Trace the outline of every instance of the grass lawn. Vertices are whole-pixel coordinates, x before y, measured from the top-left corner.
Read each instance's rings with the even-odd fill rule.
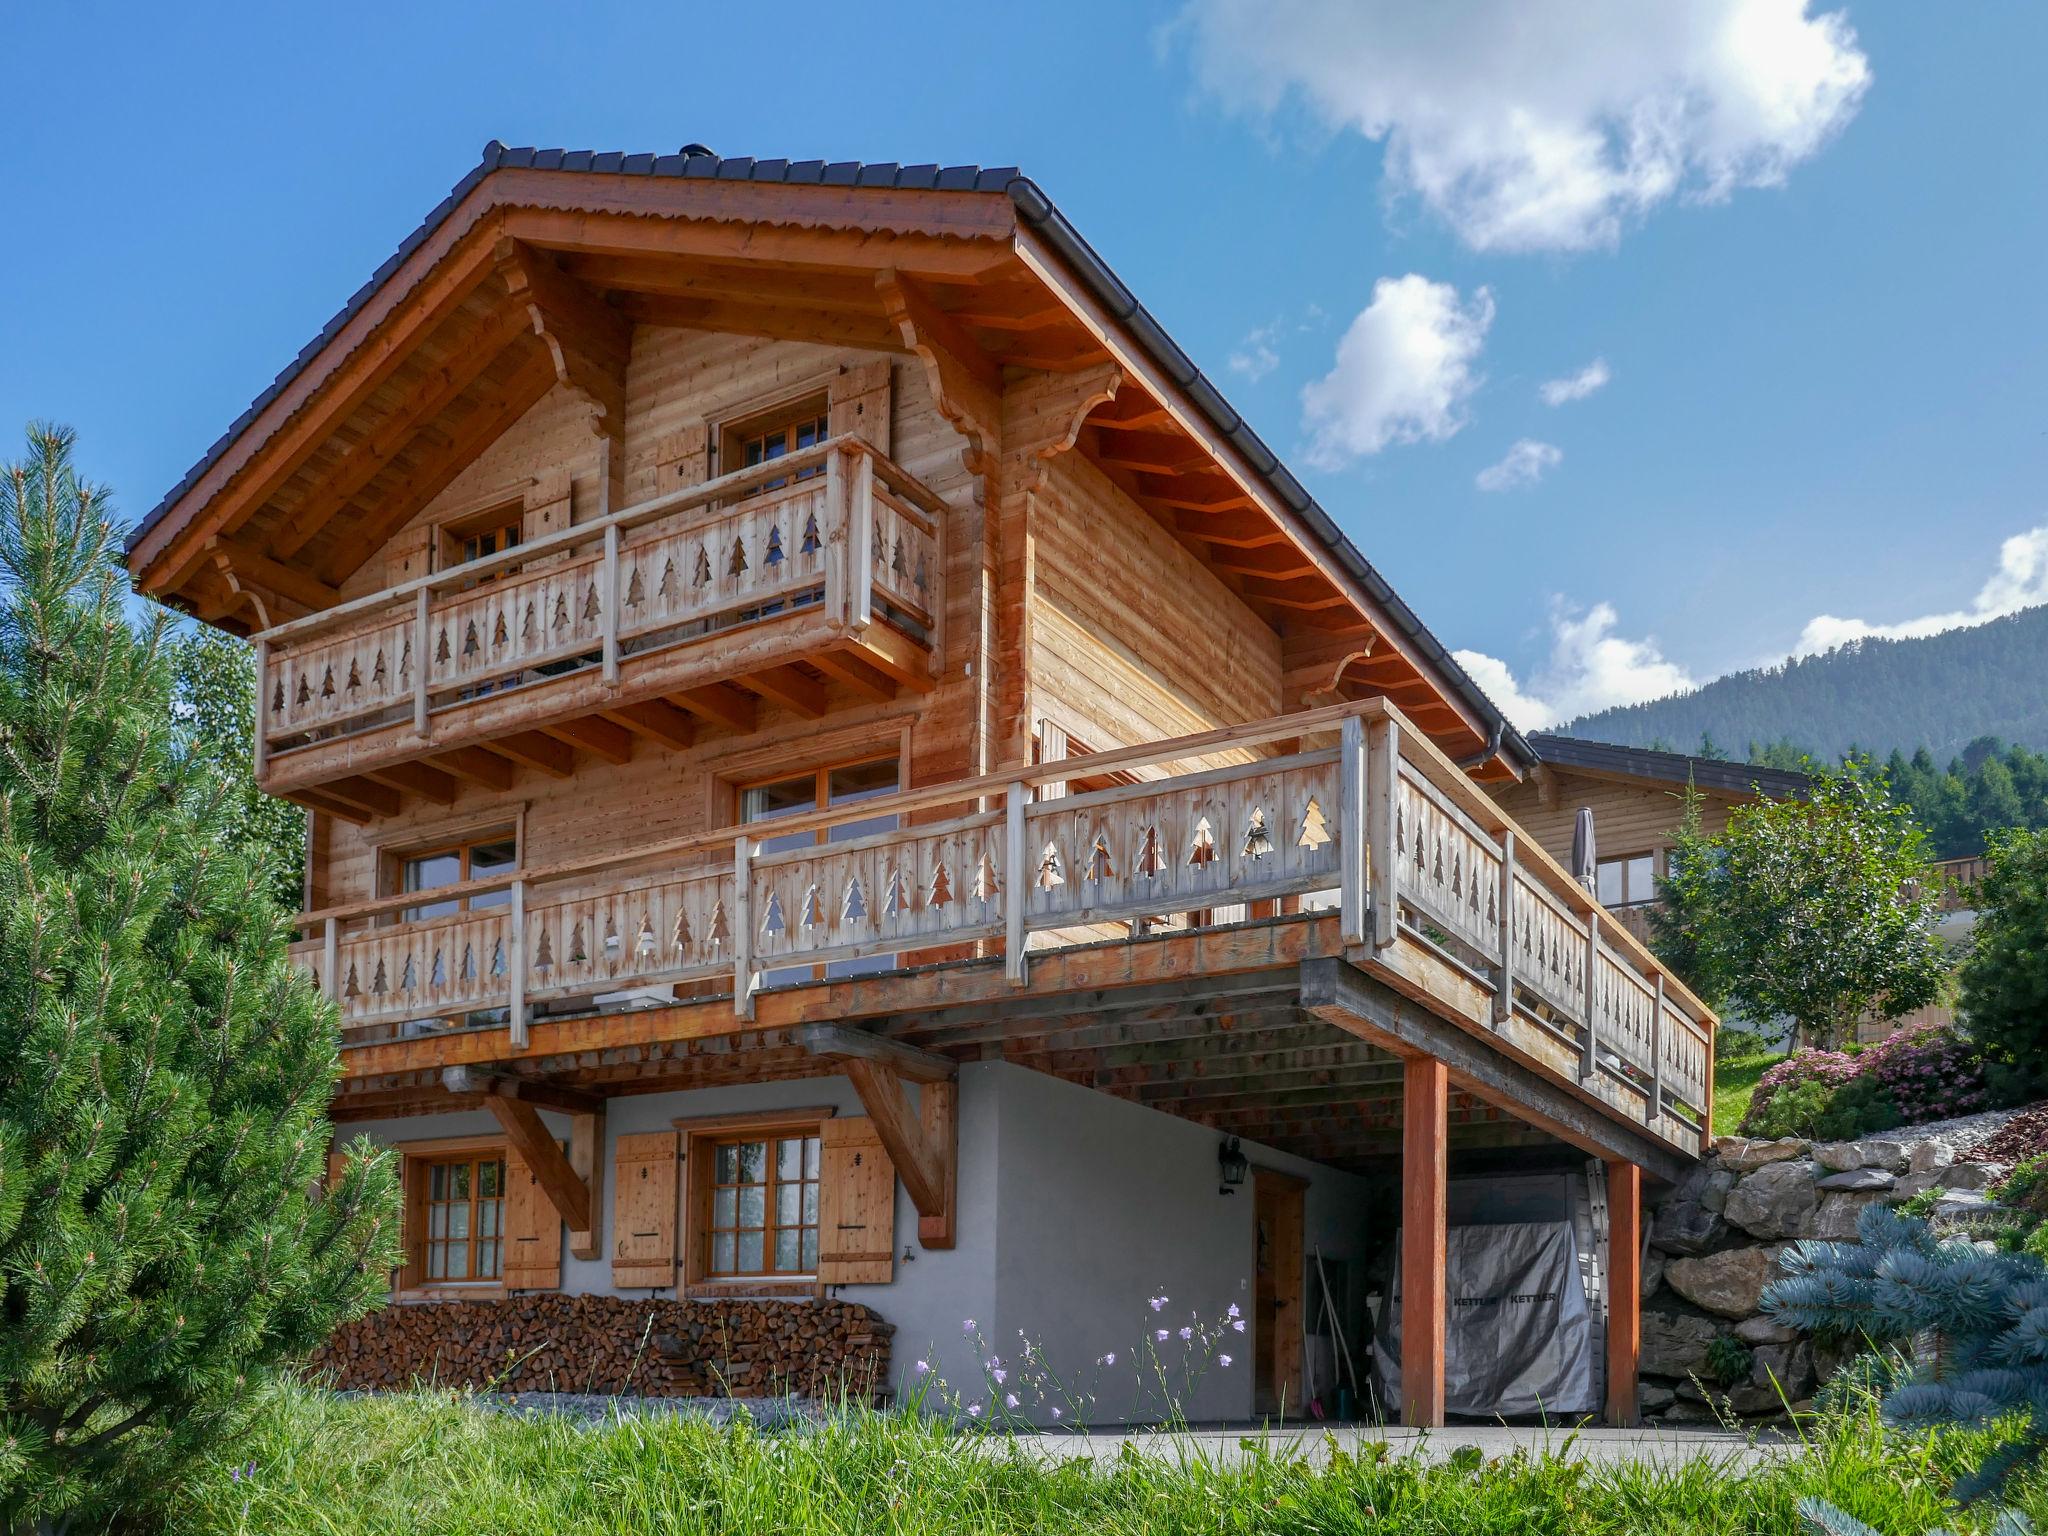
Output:
[[[1946,1524],[1964,1533],[1985,1529],[1989,1513],[1943,1507],[1950,1478],[1985,1449],[1983,1436],[1885,1437],[1869,1412],[1834,1420],[1813,1431],[1808,1450],[1742,1473],[1705,1459],[1667,1467],[1593,1467],[1566,1458],[1522,1456],[1480,1463],[1477,1452],[1435,1465],[1339,1456],[1327,1467],[1249,1456],[1226,1467],[1126,1455],[1106,1469],[1047,1461],[1012,1449],[999,1434],[965,1439],[913,1414],[852,1411],[813,1433],[777,1433],[669,1419],[623,1420],[595,1430],[492,1414],[446,1392],[346,1401],[292,1387],[266,1411],[254,1439],[179,1497],[167,1530],[185,1536],[286,1532],[338,1536],[515,1533],[779,1533],[1088,1533],[1093,1536],[1181,1533],[1440,1533],[1455,1536],[1600,1533],[1604,1536],[1710,1536],[1800,1532],[1796,1500],[1817,1493],[1893,1536]]]
[[[1784,1059],[1784,1053],[1766,1047],[1737,1054],[1717,1057],[1715,1064],[1713,1127],[1717,1135],[1735,1135],[1760,1078],[1769,1067]],[[1744,1040],[1754,1040],[1755,1036],[1744,1036]]]

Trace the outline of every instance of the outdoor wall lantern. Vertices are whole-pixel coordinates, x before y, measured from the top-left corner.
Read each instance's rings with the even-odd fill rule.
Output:
[[[1241,1151],[1239,1138],[1232,1137],[1219,1145],[1217,1157],[1221,1182],[1219,1188],[1219,1194],[1228,1196],[1236,1193],[1236,1187],[1243,1183],[1249,1168],[1249,1158]]]

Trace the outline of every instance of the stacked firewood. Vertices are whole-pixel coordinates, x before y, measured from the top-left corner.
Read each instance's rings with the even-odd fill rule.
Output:
[[[869,1398],[887,1389],[891,1326],[863,1305],[839,1301],[783,1300],[676,1301],[539,1294],[491,1300],[392,1305],[343,1327],[310,1359],[307,1374],[342,1389],[390,1390],[419,1383],[503,1391],[730,1397],[800,1396]]]

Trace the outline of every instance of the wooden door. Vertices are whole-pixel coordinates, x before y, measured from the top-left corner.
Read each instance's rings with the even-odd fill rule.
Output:
[[[1254,1170],[1255,1244],[1253,1324],[1254,1410],[1258,1415],[1300,1417],[1303,1408],[1302,1361],[1302,1304],[1304,1268],[1304,1182],[1263,1167]]]

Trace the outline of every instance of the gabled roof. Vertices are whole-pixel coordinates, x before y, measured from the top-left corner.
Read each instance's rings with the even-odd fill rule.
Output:
[[[1537,753],[1267,445],[1034,183],[1010,167],[875,164],[720,157],[693,145],[671,155],[506,147],[492,140],[477,166],[464,177],[134,530],[126,544],[131,557],[236,446],[258,446],[292,418],[288,415],[266,424],[264,437],[242,442],[268,410],[328,351],[379,293],[487,179],[499,171],[542,171],[694,181],[908,192],[1005,194],[1021,224],[1033,231],[1068,266],[1092,298],[1244,463],[1275,501],[1295,518],[1476,720],[1488,760],[1497,754],[1520,770],[1536,762]]]
[[[1813,782],[1808,774],[1704,757],[1579,739],[1539,731],[1526,739],[1544,766],[1664,784],[1693,784],[1702,789],[1747,796],[1758,793],[1777,799],[1805,794]]]

